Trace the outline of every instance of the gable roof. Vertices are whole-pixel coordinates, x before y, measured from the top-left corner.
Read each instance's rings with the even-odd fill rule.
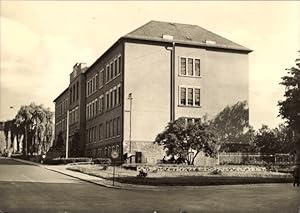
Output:
[[[169,35],[173,36],[173,41],[177,43],[192,45],[207,47],[211,47],[225,49],[239,50],[245,52],[251,52],[251,50],[245,47],[216,34],[201,27],[196,25],[183,24],[166,22],[156,21],[151,21],[122,37],[124,38],[128,38],[142,40],[170,42],[170,40],[167,40],[162,37],[164,35]]]

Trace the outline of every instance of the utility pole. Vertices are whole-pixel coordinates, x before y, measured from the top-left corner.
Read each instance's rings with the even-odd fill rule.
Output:
[[[130,112],[130,117],[129,132],[129,151],[130,155],[132,150],[130,149],[132,148],[131,145],[131,132],[132,118],[132,102],[133,96],[132,98],[132,93],[129,93],[128,98],[130,102],[130,109],[129,114]]]
[[[69,151],[69,110],[67,110],[67,123],[66,138],[66,159],[68,159]]]

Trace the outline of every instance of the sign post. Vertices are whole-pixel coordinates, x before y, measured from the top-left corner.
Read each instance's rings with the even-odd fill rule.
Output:
[[[113,150],[111,153],[111,155],[113,162],[113,186],[114,186],[115,172],[115,160],[119,157],[119,153],[117,151]]]

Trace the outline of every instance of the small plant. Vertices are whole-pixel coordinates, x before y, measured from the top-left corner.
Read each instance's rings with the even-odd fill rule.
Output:
[[[140,170],[138,175],[136,176],[139,178],[144,178],[149,174],[143,170]]]
[[[214,175],[221,175],[222,173],[223,172],[219,169],[215,169],[209,174]]]

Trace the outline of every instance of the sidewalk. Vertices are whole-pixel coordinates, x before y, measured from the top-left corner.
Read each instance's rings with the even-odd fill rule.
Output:
[[[39,166],[48,170],[56,172],[62,174],[85,181],[102,186],[110,188],[120,189],[131,190],[150,190],[154,191],[171,190],[172,187],[174,190],[174,187],[168,186],[162,186],[164,187],[158,186],[139,185],[120,183],[115,181],[113,186],[113,181],[90,175],[79,172],[73,171],[67,169],[68,165],[47,165],[41,164],[34,162],[29,161],[20,159],[12,158],[13,159],[20,162],[36,166]]]

